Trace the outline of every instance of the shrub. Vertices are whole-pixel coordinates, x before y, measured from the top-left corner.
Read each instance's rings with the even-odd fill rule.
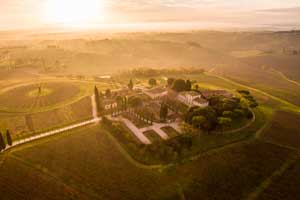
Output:
[[[251,93],[247,90],[237,90],[238,92],[239,93],[243,95],[249,95]]]
[[[222,115],[225,117],[229,117],[229,118],[233,117],[233,112],[231,111],[224,111]]]

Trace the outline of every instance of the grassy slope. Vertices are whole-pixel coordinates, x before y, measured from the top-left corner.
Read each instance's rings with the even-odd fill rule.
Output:
[[[276,54],[273,54],[269,55],[249,57],[241,59],[241,61],[245,62],[255,67],[259,68],[263,66],[268,67],[272,67],[280,71],[281,71],[289,77],[294,80],[300,81],[300,73],[299,69],[300,57],[299,55],[290,55]]]

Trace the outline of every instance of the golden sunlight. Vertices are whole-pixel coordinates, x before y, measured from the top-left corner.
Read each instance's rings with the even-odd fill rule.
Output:
[[[47,0],[45,6],[45,19],[47,23],[56,23],[68,25],[83,25],[87,23],[91,23],[95,21],[104,17],[103,8],[103,2],[100,0]]]

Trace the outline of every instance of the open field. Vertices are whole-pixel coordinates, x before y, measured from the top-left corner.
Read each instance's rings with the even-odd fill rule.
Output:
[[[254,57],[250,57],[242,59],[242,61],[247,63],[255,67],[260,68],[264,67],[267,68],[274,68],[282,72],[290,78],[297,81],[300,81],[300,73],[299,68],[300,56],[288,55],[263,55],[265,56]]]
[[[195,200],[200,198],[209,199],[241,199],[246,197],[266,178],[281,166],[290,156],[294,155],[293,151],[258,141],[253,141],[234,145],[205,154],[194,161],[178,165],[162,171],[149,170],[147,166],[143,167],[128,159],[102,129],[95,125],[73,131],[69,136],[57,136],[34,145],[30,144],[22,146],[9,153],[0,173],[0,187],[7,197],[19,195],[12,199],[20,198],[26,199],[35,197],[42,200],[55,199],[56,196],[41,195],[41,191],[48,190],[50,195],[55,190],[58,198],[63,196],[57,188],[61,184],[67,188],[66,193],[71,192],[74,198],[89,199],[168,199],[177,200],[183,195],[188,199]],[[24,174],[12,175],[15,168],[16,164]],[[56,182],[48,186],[47,182],[54,178]],[[3,190],[4,186],[15,185],[8,190]],[[39,190],[32,184],[39,183]],[[27,182],[23,182],[24,176]],[[14,188],[18,188],[18,194]],[[33,179],[29,177],[38,177]]]
[[[272,119],[270,127],[263,133],[262,138],[263,140],[285,146],[298,149],[300,150],[300,132],[299,128],[300,120],[300,115],[298,114],[289,113],[285,112],[276,112],[274,118]]]

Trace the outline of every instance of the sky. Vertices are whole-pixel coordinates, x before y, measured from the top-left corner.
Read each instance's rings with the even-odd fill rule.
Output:
[[[169,25],[179,24],[188,26],[199,25],[212,27],[217,24],[258,26],[262,25],[295,27],[300,25],[300,9],[300,0],[200,0],[0,0],[0,29],[26,29],[44,27],[49,27],[58,25],[63,26],[75,25],[79,26],[90,25],[97,27],[110,24],[117,24],[125,26],[129,24],[159,24],[165,27]]]

